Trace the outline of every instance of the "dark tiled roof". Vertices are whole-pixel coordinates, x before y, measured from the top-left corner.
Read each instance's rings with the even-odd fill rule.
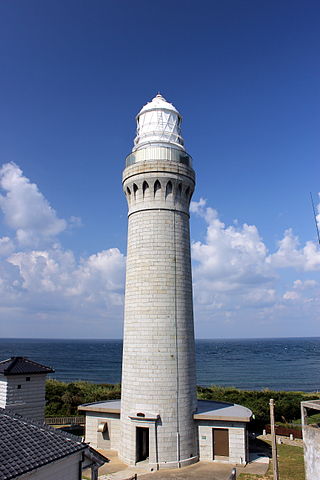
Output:
[[[54,372],[54,369],[40,364],[24,357],[11,357],[11,358],[0,362],[0,373],[7,375],[32,374],[37,374],[50,373]]]
[[[62,458],[90,447],[86,444],[81,442],[79,438],[73,435],[55,429],[44,424],[37,423],[21,416],[0,408],[0,480],[6,480],[13,479],[23,474]]]

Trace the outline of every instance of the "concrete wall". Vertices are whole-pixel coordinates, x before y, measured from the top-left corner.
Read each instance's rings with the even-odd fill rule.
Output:
[[[31,419],[38,421],[43,421],[44,417],[45,397],[45,384],[46,374],[31,374],[27,375],[22,375],[2,376],[0,384],[0,392],[1,406],[2,406]],[[28,382],[27,378],[31,379]]]
[[[5,408],[6,407],[7,391],[7,378],[1,374],[0,375],[0,406],[1,408]]]
[[[320,429],[314,426],[311,425],[303,427],[304,456],[305,466],[306,480],[313,480],[320,479]]]
[[[136,426],[146,427],[146,420],[131,419],[141,412],[147,418],[159,416],[157,421],[149,422],[150,436],[149,463],[164,466],[171,462],[175,467],[178,456],[183,461],[197,456],[196,430],[192,415],[196,408],[194,335],[189,224],[189,205],[194,186],[194,171],[188,167],[171,161],[145,161],[126,168],[124,172],[124,190],[128,199],[129,213],[124,335],[122,374],[121,427],[122,431],[120,456],[128,465],[136,462]],[[152,443],[157,436],[157,443]]]
[[[17,480],[79,480],[79,463],[82,459],[82,452],[74,454],[57,461],[41,467],[21,476],[17,477],[16,476]]]
[[[229,433],[229,457],[224,457],[226,462],[242,464],[247,462],[246,435],[246,423],[213,421],[198,420],[199,447],[200,453],[200,460],[210,461],[214,461],[213,452],[213,441],[212,428],[219,428],[228,429]],[[223,461],[221,456],[218,461]]]
[[[116,414],[104,414],[92,412],[85,412],[86,416],[85,435],[85,441],[95,448],[108,449],[113,449],[118,450],[120,445],[120,416]],[[97,431],[100,422],[107,422],[108,426],[108,431],[104,433],[101,433]]]

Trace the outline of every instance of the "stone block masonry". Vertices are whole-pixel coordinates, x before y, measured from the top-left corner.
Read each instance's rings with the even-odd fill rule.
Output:
[[[189,223],[189,204],[194,188],[194,173],[191,168],[172,161],[147,161],[127,167],[124,172],[123,184],[129,207],[124,341],[121,412],[121,442],[120,455],[126,463],[132,464],[136,463],[136,428],[140,426],[149,429],[149,463],[160,467],[173,466],[188,462],[197,457],[196,427],[193,421],[193,414],[196,409],[194,334]]]

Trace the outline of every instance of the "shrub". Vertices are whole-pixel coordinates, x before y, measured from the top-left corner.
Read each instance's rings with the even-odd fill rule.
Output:
[[[106,400],[116,399],[120,398],[120,384],[95,384],[83,381],[68,383],[49,379],[46,383],[46,403],[45,416],[61,416],[78,415],[77,407],[83,403],[88,403]]]

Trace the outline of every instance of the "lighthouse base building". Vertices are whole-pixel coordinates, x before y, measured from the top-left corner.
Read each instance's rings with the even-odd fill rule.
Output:
[[[198,400],[197,410],[193,416],[193,420],[196,433],[197,447],[196,455],[187,462],[174,461],[161,463],[157,462],[157,424],[162,419],[156,416],[132,419],[137,436],[136,449],[136,459],[129,465],[157,470],[161,468],[179,468],[199,460],[237,464],[246,464],[249,460],[248,434],[247,429],[252,413],[248,408],[238,405],[218,402]],[[85,433],[85,441],[95,448],[106,450],[120,450],[120,420],[121,400],[116,400],[80,405],[79,409],[85,413],[86,420]]]
[[[128,236],[125,296],[121,400],[84,405],[79,408],[86,412],[86,440],[98,448],[117,450],[122,461],[129,465],[147,465],[151,469],[182,467],[196,462],[200,459],[245,464],[248,458],[246,427],[252,412],[242,406],[196,400],[196,375],[189,221],[189,206],[195,186],[195,172],[192,167],[192,160],[186,151],[181,133],[182,117],[175,107],[159,94],[141,109],[137,116],[137,133],[132,151],[126,160],[122,183],[128,206]]]

